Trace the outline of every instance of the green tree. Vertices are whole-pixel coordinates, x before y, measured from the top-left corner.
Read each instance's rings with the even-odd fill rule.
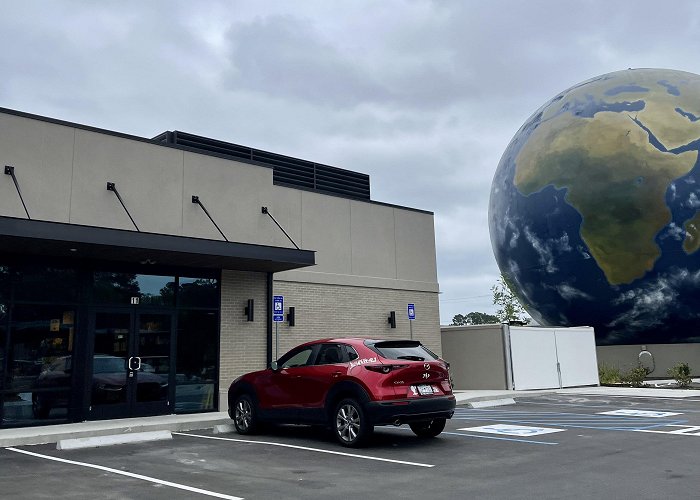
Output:
[[[498,279],[497,283],[491,288],[493,295],[493,303],[500,308],[496,311],[496,315],[501,322],[514,322],[528,324],[531,320],[526,311],[513,292],[512,287],[505,276],[501,274]]]
[[[490,314],[479,312],[470,312],[465,316],[461,314],[454,315],[451,325],[452,326],[474,325],[500,323],[499,317]]]

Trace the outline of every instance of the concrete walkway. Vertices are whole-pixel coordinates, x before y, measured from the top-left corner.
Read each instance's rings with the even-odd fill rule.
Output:
[[[228,425],[232,423],[227,413],[222,412],[182,415],[172,415],[84,422],[0,430],[0,447],[55,443],[69,439],[119,435],[157,431],[181,431],[211,429],[219,425]],[[459,390],[455,392],[458,405],[473,407],[495,406],[515,403],[515,398],[526,396],[551,393],[564,394],[599,395],[637,397],[678,398],[700,397],[700,391],[656,388],[600,387],[582,387],[582,388],[523,391],[493,390]]]

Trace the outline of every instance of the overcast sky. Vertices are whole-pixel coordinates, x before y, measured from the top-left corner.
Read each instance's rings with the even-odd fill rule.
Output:
[[[657,67],[700,73],[700,1],[520,1],[334,0],[60,1],[0,0],[0,106],[145,137],[176,129],[370,174],[373,200],[434,211],[442,324],[448,324],[456,313],[494,312],[490,288],[499,276],[488,234],[487,213],[491,182],[500,157],[515,132],[535,110],[559,92],[590,77],[631,67]]]

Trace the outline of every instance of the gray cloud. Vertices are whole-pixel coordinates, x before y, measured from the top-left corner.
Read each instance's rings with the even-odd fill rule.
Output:
[[[603,6],[595,0],[572,2],[535,1],[447,2],[440,0],[352,0],[295,2],[240,0],[203,0],[195,7],[183,0],[143,2],[132,0],[94,2],[25,0],[4,3],[0,24],[0,106],[148,137],[167,129],[178,129],[370,174],[375,200],[435,211],[442,322],[472,310],[493,311],[489,289],[499,274],[491,251],[486,216],[491,180],[504,148],[527,117],[557,93],[590,77],[630,67],[665,67],[700,73],[699,51],[700,5],[691,0],[673,2],[673,9],[662,9],[652,0],[624,0]],[[556,266],[556,255],[568,242],[541,242],[544,262]]]

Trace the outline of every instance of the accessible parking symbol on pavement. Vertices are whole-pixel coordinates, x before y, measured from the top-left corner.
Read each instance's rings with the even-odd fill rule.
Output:
[[[516,425],[500,424],[493,424],[495,425],[461,428],[457,430],[461,431],[478,432],[494,434],[524,437],[528,437],[565,431],[565,429],[546,428]]]
[[[680,415],[683,413],[668,412],[662,411],[636,410],[630,409],[620,409],[618,410],[603,412],[599,412],[599,414],[604,415],[624,416],[637,417],[662,418],[665,417]]]

